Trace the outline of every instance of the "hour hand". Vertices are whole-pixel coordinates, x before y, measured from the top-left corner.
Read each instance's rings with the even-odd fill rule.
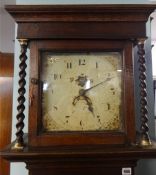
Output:
[[[94,111],[92,104],[92,103],[89,97],[85,96],[84,97],[85,101],[86,101],[88,106],[88,110],[93,113]]]
[[[92,104],[91,99],[85,95],[85,92],[82,88],[79,92],[79,96],[75,97],[72,104],[75,106],[78,101],[81,100],[85,100],[88,106],[88,111],[89,109],[90,113],[91,111],[94,116],[94,110]]]
[[[77,101],[82,100],[89,101],[87,100],[89,99],[90,102],[91,100],[89,98],[89,97],[88,98],[85,94],[85,90],[84,89],[80,89],[79,91],[79,95],[77,96],[73,99],[73,103],[71,103],[75,106],[77,102]]]
[[[78,100],[79,101],[80,100],[80,96],[78,96],[74,98],[72,104],[75,106]]]

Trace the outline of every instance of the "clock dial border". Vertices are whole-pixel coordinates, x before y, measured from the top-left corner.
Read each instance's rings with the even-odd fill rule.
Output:
[[[32,77],[38,80],[40,79],[40,73],[41,69],[40,62],[40,51],[50,50],[54,52],[116,52],[121,52],[123,55],[123,84],[122,88],[123,93],[122,98],[123,99],[122,103],[123,109],[122,111],[124,119],[124,129],[122,132],[110,131],[109,132],[103,131],[98,131],[76,132],[78,131],[70,132],[52,132],[48,133],[44,132],[42,124],[41,110],[41,93],[40,82],[36,85],[30,85],[30,89],[34,88],[33,89],[33,102],[30,106],[29,111],[30,111],[29,124],[29,134],[30,132],[29,141],[29,145],[33,147],[40,146],[65,145],[82,145],[89,144],[87,145],[93,144],[97,145],[120,144],[129,144],[135,142],[135,128],[134,105],[134,97],[133,74],[132,49],[133,47],[131,41],[120,41],[114,40],[110,41],[102,40],[55,40],[51,41],[45,40],[47,41],[31,41],[30,45],[31,49],[31,73],[31,77]]]

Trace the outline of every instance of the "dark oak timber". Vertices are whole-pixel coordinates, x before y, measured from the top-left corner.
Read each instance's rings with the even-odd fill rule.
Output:
[[[16,22],[21,24],[18,27],[18,31],[17,38],[37,39],[62,38],[95,38],[114,39],[144,37],[146,34],[146,28],[145,24],[149,16],[155,7],[152,5],[90,5],[76,5],[42,6],[37,5],[25,6],[17,5],[19,6],[6,6],[6,10],[14,17]],[[93,24],[96,22],[96,25]]]
[[[19,119],[20,125],[17,126],[17,137],[16,142],[9,146],[1,153],[4,158],[10,161],[21,162],[25,162],[30,175],[80,175],[95,174],[100,175],[104,174],[115,175],[121,175],[122,168],[131,167],[131,175],[135,174],[134,169],[139,159],[146,158],[156,158],[156,147],[154,143],[150,146],[150,137],[148,137],[148,114],[145,110],[148,104],[146,100],[146,86],[144,83],[146,80],[146,71],[144,65],[144,50],[143,45],[138,44],[138,58],[140,66],[138,71],[140,72],[140,87],[141,97],[140,106],[144,111],[140,111],[142,120],[140,133],[141,137],[138,139],[136,136],[135,117],[134,84],[134,67],[133,63],[134,49],[137,45],[136,42],[146,38],[146,23],[151,13],[156,9],[156,5],[51,5],[31,5],[25,6],[22,5],[18,6],[6,6],[6,10],[13,16],[18,25],[17,38],[28,40],[30,51],[30,80],[29,127],[29,132],[25,139],[23,135],[24,119],[24,113]],[[102,131],[84,132],[45,132],[43,128],[41,110],[41,103],[42,85],[40,79],[41,75],[41,51],[45,51],[61,52],[120,52],[122,56],[122,107],[121,111],[123,116],[123,128],[120,132],[112,131],[107,132]],[[24,88],[19,95],[22,95],[23,102],[19,112],[24,111],[24,95],[25,93]],[[17,142],[21,144],[23,149],[11,149]],[[25,72],[24,79],[21,79],[22,89],[25,85]],[[144,137],[148,140],[147,144],[143,144]],[[67,68],[70,69],[72,65],[67,64]],[[20,69],[25,71],[24,66]],[[94,66],[98,68],[99,64]],[[26,58],[25,50],[24,57]],[[19,100],[19,105],[22,103]]]

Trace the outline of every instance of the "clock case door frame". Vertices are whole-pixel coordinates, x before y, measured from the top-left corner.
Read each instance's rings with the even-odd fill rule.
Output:
[[[65,40],[31,40],[30,45],[30,58],[31,71],[30,69],[31,80],[34,79],[38,80],[36,84],[33,84],[30,80],[30,93],[32,93],[33,98],[32,102],[29,106],[29,147],[39,147],[56,146],[63,145],[61,146],[78,145],[109,145],[131,144],[135,143],[136,138],[135,132],[134,99],[134,94],[133,71],[133,57],[132,53],[133,47],[133,42],[126,40],[97,40],[93,39],[87,40],[69,40],[63,39]],[[122,77],[123,81],[122,90],[122,105],[123,109],[122,111],[124,126],[123,132],[119,132],[111,131],[107,132],[105,131],[77,132],[62,132],[44,132],[42,127],[41,104],[41,87],[39,78],[41,69],[40,60],[41,51],[50,51],[55,53],[62,52],[78,52],[118,52],[122,53],[122,62],[123,70]]]

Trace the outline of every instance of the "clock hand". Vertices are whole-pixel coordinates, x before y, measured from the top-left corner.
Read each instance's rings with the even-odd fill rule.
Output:
[[[84,94],[84,95],[80,93],[82,89],[79,91],[79,96],[75,97],[72,104],[75,106],[77,102],[77,101],[81,100],[85,100],[88,106],[88,110],[93,114],[94,117],[94,110],[92,104],[91,99]]]
[[[78,100],[80,100],[80,97],[83,96],[84,97],[87,91],[88,91],[104,83],[105,83],[115,77],[110,77],[112,78],[107,78],[107,79],[91,87],[87,89],[80,89],[79,91],[79,95],[78,96],[74,98],[73,103],[74,106],[76,103],[75,101]],[[87,98],[89,98],[88,96]]]
[[[88,110],[93,113],[94,116],[94,110],[92,104],[92,103],[89,97],[85,96],[83,96],[86,101],[88,106]]]
[[[79,91],[79,95],[76,97],[74,99],[72,104],[75,106],[77,102],[78,101],[82,99],[86,101],[88,106],[88,110],[93,113],[93,117],[94,115],[94,110],[92,106],[92,103],[90,98],[86,96],[86,92],[104,83],[105,83],[115,77],[111,77],[113,78],[108,78],[105,80],[87,89],[80,89]]]
[[[77,101],[81,100],[85,100],[86,101],[88,106],[91,106],[92,104],[91,99],[85,95],[81,95],[80,93],[80,95],[75,97],[72,103],[74,106],[76,105]]]
[[[115,77],[110,77],[112,78],[107,78],[107,79],[91,87],[87,89],[80,89],[79,92],[79,96],[84,96],[86,93],[87,92],[92,89],[104,83],[105,83]]]
[[[91,87],[87,89],[81,89],[81,94],[84,94],[88,91],[100,85],[105,83],[115,77],[108,78],[110,77],[107,78],[107,79]],[[79,93],[80,93],[80,92],[79,91]]]

